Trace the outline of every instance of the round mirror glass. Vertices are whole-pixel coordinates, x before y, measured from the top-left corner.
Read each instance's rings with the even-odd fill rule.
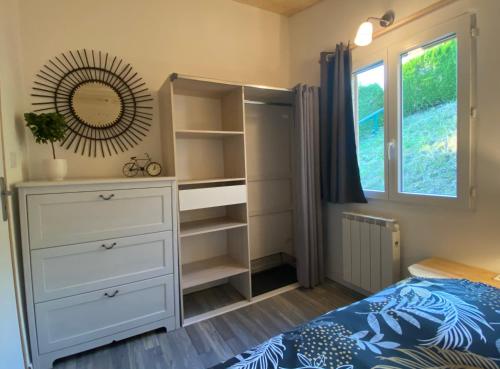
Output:
[[[94,127],[103,127],[111,125],[119,118],[122,108],[122,104],[118,93],[111,87],[102,83],[94,82],[86,82],[77,88],[72,98],[71,104],[74,111],[79,118],[86,123]]]

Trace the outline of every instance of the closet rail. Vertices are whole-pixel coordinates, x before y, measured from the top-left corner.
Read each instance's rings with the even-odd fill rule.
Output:
[[[247,104],[265,105],[280,106],[286,106],[291,107],[294,105],[289,103],[271,102],[262,101],[250,100],[244,100],[244,103]]]

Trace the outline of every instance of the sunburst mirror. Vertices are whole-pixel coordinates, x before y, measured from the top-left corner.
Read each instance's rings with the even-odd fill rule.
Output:
[[[33,88],[35,112],[47,112],[54,111],[63,115],[68,126],[67,133],[60,146],[89,157],[109,156],[123,152],[137,145],[148,133],[153,115],[151,103],[153,99],[144,81],[133,70],[131,65],[119,58],[100,51],[88,50],[68,51],[47,62],[36,75]]]

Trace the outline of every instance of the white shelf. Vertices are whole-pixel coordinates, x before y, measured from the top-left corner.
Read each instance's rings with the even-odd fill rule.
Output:
[[[241,136],[245,133],[242,131],[230,131],[216,130],[218,131],[212,130],[176,130],[176,137],[179,138],[221,138],[228,137]]]
[[[203,179],[181,180],[177,181],[179,186],[186,185],[191,185],[206,184],[217,183],[234,182],[245,181],[245,180],[244,176],[240,178],[219,178]]]
[[[219,98],[233,91],[240,89],[242,86],[236,83],[222,81],[194,76],[183,75],[175,73],[170,76],[170,80],[174,81],[174,94],[202,97],[215,98]]]
[[[248,272],[250,270],[239,263],[235,261],[228,256],[225,255],[183,265],[182,268],[182,277],[183,289],[187,289],[222,279]]]
[[[289,206],[291,207],[273,209],[269,209],[258,211],[250,211],[249,213],[249,217],[261,216],[277,214],[283,213],[290,212],[294,210],[292,206]]]
[[[216,309],[212,310],[184,319],[183,327],[185,327],[217,316],[236,310],[250,305],[253,302],[243,299],[242,300],[231,304],[226,305]]]
[[[226,230],[231,229],[243,227],[247,226],[247,223],[238,221],[225,217],[217,218],[181,223],[180,226],[180,237],[185,237],[204,234],[207,233]]]

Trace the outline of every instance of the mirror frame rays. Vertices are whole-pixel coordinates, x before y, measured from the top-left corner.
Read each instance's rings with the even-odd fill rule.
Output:
[[[32,103],[35,112],[47,112],[54,111],[64,116],[67,124],[67,133],[60,146],[85,156],[94,157],[100,156],[105,157],[124,152],[140,143],[149,131],[153,116],[152,97],[145,83],[132,68],[130,64],[115,56],[99,51],[83,49],[64,53],[48,61],[36,75],[31,96],[36,100]],[[121,111],[117,119],[107,124],[99,126],[83,120],[74,111],[72,99],[77,89],[81,86],[92,82],[105,84],[116,92],[121,102]]]

